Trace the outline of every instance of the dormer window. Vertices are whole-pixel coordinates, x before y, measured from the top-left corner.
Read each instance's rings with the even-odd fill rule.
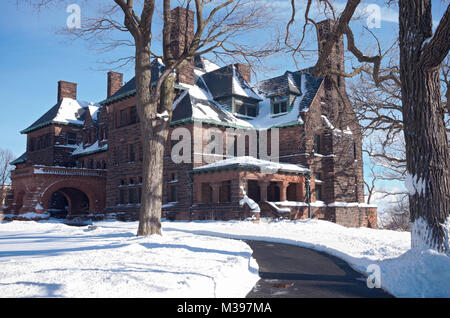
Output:
[[[288,110],[289,96],[275,96],[273,97],[272,98],[272,114],[282,114],[287,112]]]
[[[258,113],[258,105],[257,103],[245,102],[241,100],[236,99],[235,102],[235,109],[237,114],[252,117],[256,117]]]

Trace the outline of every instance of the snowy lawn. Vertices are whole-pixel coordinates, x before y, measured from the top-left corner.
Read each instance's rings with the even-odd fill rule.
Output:
[[[177,222],[164,224],[165,232],[178,231],[182,230],[188,233],[216,236],[227,238],[249,239],[290,244],[310,248],[336,256],[344,260],[356,270],[367,275],[374,274],[371,264],[379,265],[381,287],[393,295],[399,297],[450,297],[450,257],[430,250],[410,250],[410,233],[363,228],[348,228],[329,222],[317,220],[301,220],[299,221],[285,221],[255,224],[248,222],[195,222],[189,223]]]
[[[334,255],[346,261],[357,271],[368,274],[373,272],[367,268],[372,264],[378,265],[381,272],[381,287],[397,297],[450,297],[450,257],[428,250],[410,250],[410,233],[362,228],[348,228],[329,222],[315,220],[264,222],[258,224],[234,221],[226,222],[163,222],[163,237],[136,238],[137,222],[125,223],[112,221],[96,222],[97,229],[88,232],[86,227],[78,228],[50,222],[13,222],[0,224],[0,297],[213,297],[244,297],[258,280],[256,263],[251,257],[251,249],[242,242],[228,238],[261,240],[291,244],[311,248]]]
[[[135,236],[138,223],[112,222],[108,221],[95,223],[96,229],[88,232],[87,227],[75,227],[53,222],[14,221],[0,224],[0,297],[190,297],[244,297],[258,280],[258,267],[251,255],[252,251],[249,246],[240,241],[196,235],[182,231],[164,231],[162,237],[156,236],[144,238]]]

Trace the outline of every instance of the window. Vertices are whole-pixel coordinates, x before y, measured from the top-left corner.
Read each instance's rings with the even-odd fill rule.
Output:
[[[75,145],[77,140],[76,141],[77,137],[75,133],[67,133],[67,144],[70,145]]]
[[[127,124],[127,110],[125,109],[126,110],[121,110],[120,113],[120,126],[128,125]]]
[[[176,181],[177,179],[177,173],[171,173],[170,176],[170,181]]]
[[[125,190],[120,190],[119,193],[119,203],[121,204],[125,204]]]
[[[130,162],[134,162],[135,160],[135,153],[134,144],[129,144],[129,160]]]
[[[35,138],[30,138],[29,147],[29,151],[34,151],[35,149]]]
[[[319,184],[315,184],[315,192],[316,200],[318,201],[322,201],[323,197],[322,199],[322,186]]]
[[[177,200],[177,186],[170,186],[169,198],[169,202],[176,202]]]
[[[135,203],[135,189],[129,189],[128,192],[128,203],[131,204]]]
[[[356,144],[357,143],[353,142],[353,148],[354,160],[357,160],[357,149]]]
[[[279,114],[286,113],[288,110],[288,100],[289,100],[288,96],[276,96],[272,98],[272,113],[275,114]]]
[[[244,101],[239,100],[235,100],[235,103],[236,113],[243,115],[252,117],[256,117],[258,113],[258,107],[256,103],[242,102]]]
[[[130,124],[133,124],[137,122],[137,112],[136,107],[131,107],[130,110]]]
[[[320,135],[314,135],[314,147],[313,149],[315,153],[320,153],[321,150]]]
[[[129,184],[134,185],[134,178],[130,178],[129,180]]]

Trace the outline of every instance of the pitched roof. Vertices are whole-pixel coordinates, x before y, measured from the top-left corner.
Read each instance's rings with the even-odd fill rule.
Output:
[[[224,67],[205,73],[202,77],[205,83],[208,87],[214,99],[219,99],[224,97],[235,96],[239,96],[255,100],[262,100],[262,98],[254,92],[249,83],[246,82],[234,65],[229,65]]]
[[[21,131],[20,133],[25,134],[38,129],[46,126],[52,124],[75,125],[82,126],[84,122],[85,111],[91,107],[99,107],[99,105],[91,102],[87,102],[75,100],[70,98],[63,98],[61,100],[42,116],[28,127]]]
[[[207,73],[197,74],[198,78],[195,85],[187,87],[187,91],[180,96],[174,103],[172,124],[177,124],[188,120],[238,128],[257,129],[265,129],[303,124],[300,113],[308,110],[313,99],[316,95],[322,79],[314,77],[309,69],[293,72],[286,72],[283,76],[257,83],[253,89],[245,82],[255,95],[256,88],[259,93],[259,110],[257,116],[253,118],[232,113],[227,105],[220,104],[221,97],[226,96],[233,93],[233,83],[229,81],[229,76],[232,72],[231,66]],[[294,92],[295,97],[287,113],[279,114],[273,114],[271,110],[271,97],[278,94],[283,95]],[[227,87],[221,90],[216,89],[222,85]],[[270,83],[276,85],[275,89],[271,88]],[[229,85],[222,84],[221,79]]]
[[[15,165],[26,162],[27,158],[27,154],[26,152],[24,153],[20,156],[8,164],[12,165]]]

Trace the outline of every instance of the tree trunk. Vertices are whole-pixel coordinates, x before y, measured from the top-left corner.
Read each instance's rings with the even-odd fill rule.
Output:
[[[139,111],[143,148],[143,178],[141,204],[139,216],[138,236],[147,236],[155,234],[161,235],[161,221],[162,205],[163,183],[163,168],[165,148],[169,129],[171,114],[171,110],[174,98],[174,75],[169,75],[163,82],[161,86],[160,98],[157,100],[152,96],[149,45],[142,47],[136,42],[136,68],[135,66],[137,110]],[[160,116],[157,114],[163,114],[167,110],[167,116]]]
[[[444,120],[444,108],[441,99],[439,76],[439,67],[426,67],[423,62],[423,44],[432,34],[431,2],[427,0],[399,0],[399,6],[400,74],[402,86],[402,102],[408,176],[406,184],[410,194],[409,199],[412,225],[411,230],[411,243],[413,248],[431,248],[441,252],[449,253],[450,203],[449,156],[447,138]]]

